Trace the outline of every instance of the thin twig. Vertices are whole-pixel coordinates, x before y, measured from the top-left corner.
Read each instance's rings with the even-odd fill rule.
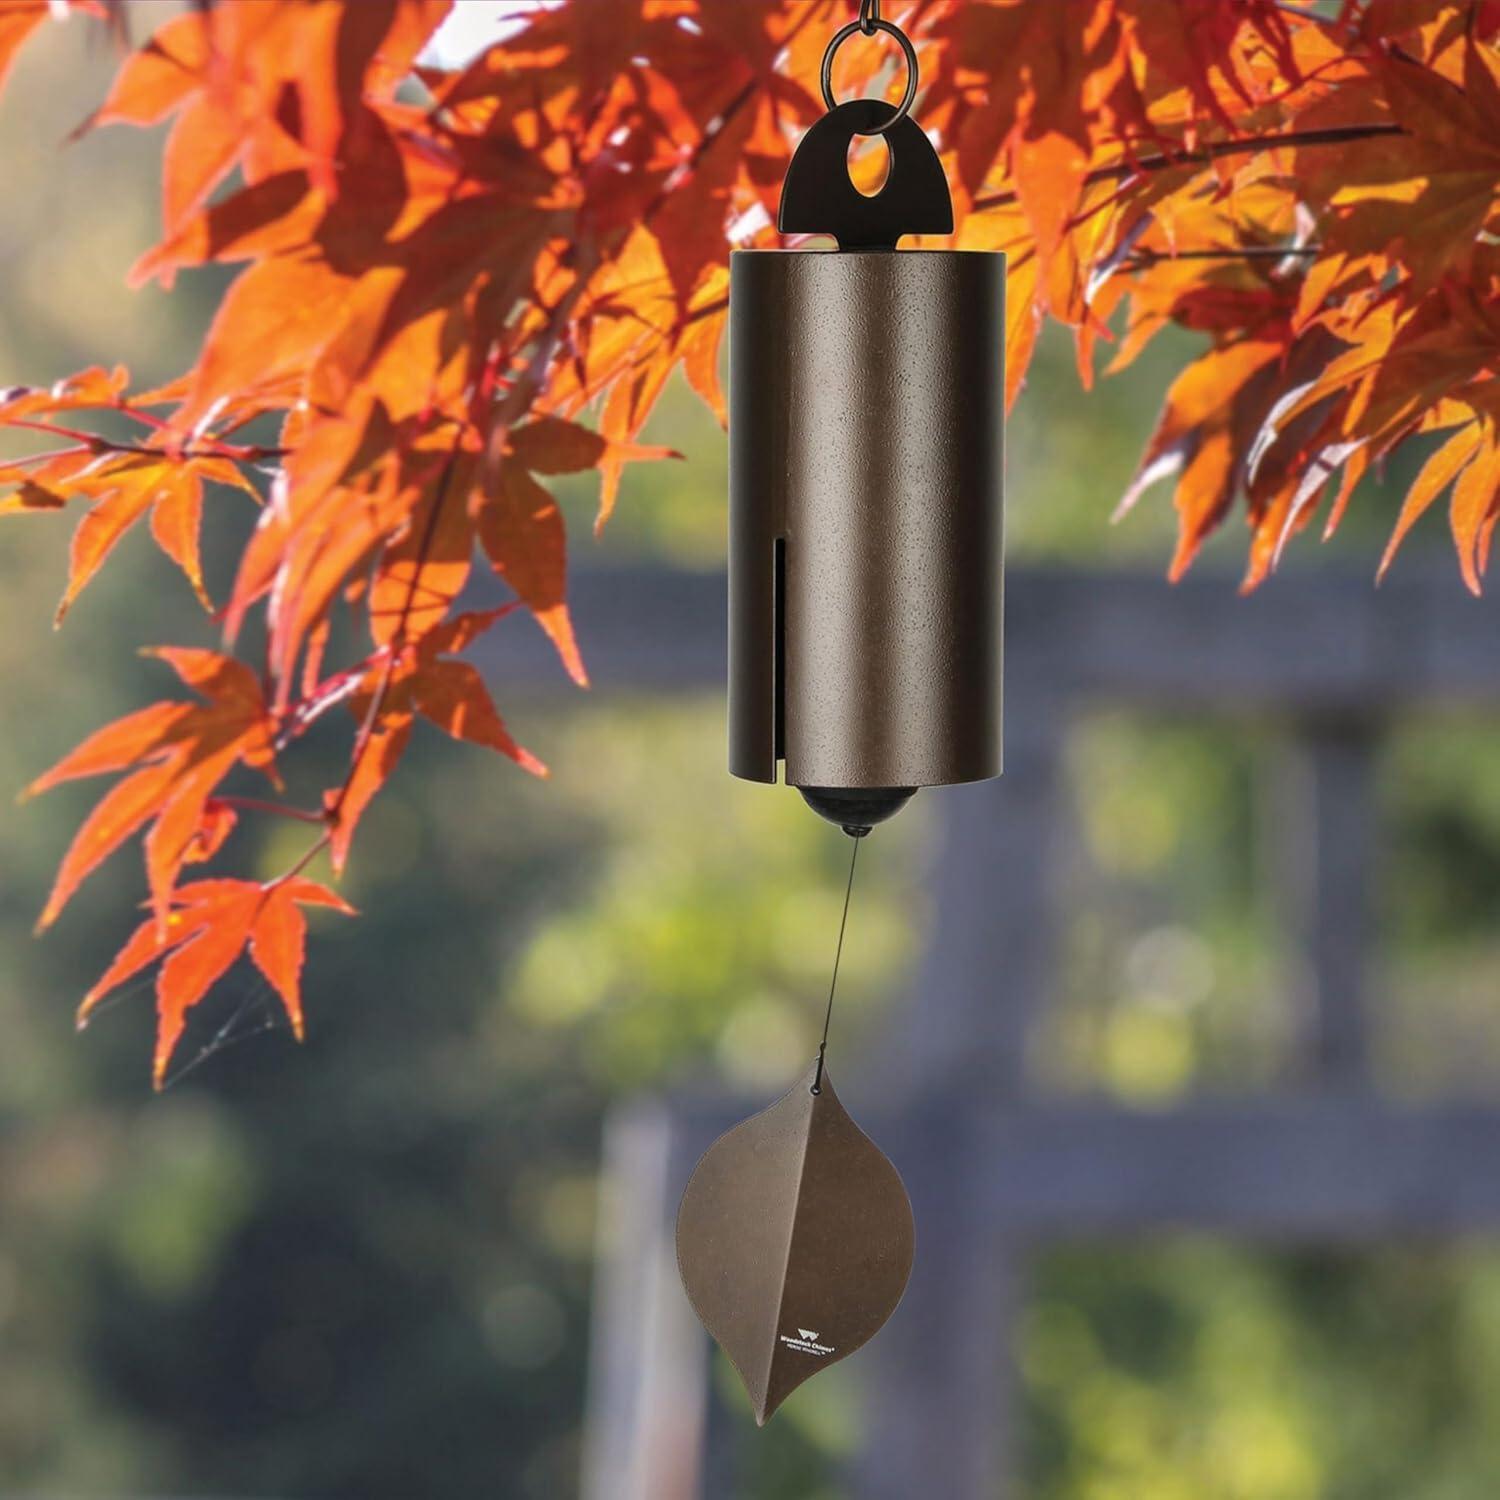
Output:
[[[19,467],[43,463],[94,451],[90,445],[79,444],[72,447],[46,450],[3,461],[3,467]]]
[[[320,812],[290,806],[252,797],[233,795],[216,796],[215,801],[240,810],[261,812],[285,817],[309,823],[322,824],[325,816]]]
[[[28,430],[71,440],[98,454],[136,454],[165,459],[222,458],[238,462],[256,462],[287,455],[291,450],[275,446],[229,444],[215,439],[208,440],[207,446],[189,444],[177,450],[115,440],[59,423],[22,418],[5,418],[0,415],[0,426]]]

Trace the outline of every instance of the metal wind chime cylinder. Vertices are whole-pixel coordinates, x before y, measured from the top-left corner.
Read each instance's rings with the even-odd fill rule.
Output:
[[[905,34],[879,18],[878,0],[862,0],[860,18],[835,35],[824,58],[823,89],[829,112],[803,136],[786,174],[778,225],[785,234],[833,236],[839,248],[736,251],[732,257],[730,305],[730,770],[739,777],[774,783],[779,765],[813,808],[855,838],[818,1057],[781,1100],[722,1136],[701,1159],[685,1190],[676,1225],[679,1268],[692,1307],[737,1368],[762,1424],[796,1386],[873,1338],[899,1304],[912,1266],[916,1229],[898,1171],[843,1109],[825,1066],[828,1031],[860,839],[925,787],[986,779],[1001,773],[1003,359],[1005,258],[998,253],[896,248],[903,236],[952,233],[952,204],[937,152],[909,114],[917,89],[917,57]],[[873,98],[834,105],[830,76],[837,47],[856,32],[889,34],[904,50],[909,86],[898,108]],[[867,197],[849,179],[848,152],[855,135],[884,135],[891,159],[885,187]]]
[[[917,66],[909,41],[889,22],[866,23],[898,38],[908,55],[909,91],[900,109],[870,98],[834,106],[829,87],[833,50],[862,24],[854,21],[833,40],[823,70],[830,111],[803,137],[786,176],[778,226],[785,233],[834,235],[839,249],[737,250],[730,260],[730,770],[739,777],[774,783],[778,765],[817,810],[854,831],[889,817],[920,787],[983,780],[1001,772],[1004,335],[1005,256],[991,252],[895,248],[902,235],[951,233],[952,206],[937,153],[909,113]],[[889,144],[890,172],[880,194],[866,198],[850,181],[846,153],[855,134],[878,134]]]

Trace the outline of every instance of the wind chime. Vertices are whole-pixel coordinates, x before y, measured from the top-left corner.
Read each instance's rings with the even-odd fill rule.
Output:
[[[1005,256],[996,252],[897,249],[903,236],[952,233],[952,202],[938,154],[910,113],[919,82],[916,52],[903,31],[879,16],[879,0],[862,0],[859,18],[835,33],[823,58],[822,89],[828,111],[803,137],[786,172],[778,221],[783,234],[833,236],[838,249],[739,250],[730,257],[730,772],[741,778],[774,783],[779,763],[808,804],[854,840],[823,1031],[816,1061],[780,1101],[720,1137],[695,1168],[676,1222],[679,1268],[692,1307],[739,1371],[761,1425],[800,1383],[868,1342],[897,1307],[912,1267],[915,1223],[899,1173],[838,1102],[826,1062],[828,1029],[860,841],[922,788],[987,779],[1001,774],[1003,357]],[[891,36],[904,53],[908,84],[899,107],[871,97],[835,104],[831,73],[837,49],[854,34]],[[884,135],[890,167],[883,189],[867,197],[849,179],[848,152],[855,136]]]

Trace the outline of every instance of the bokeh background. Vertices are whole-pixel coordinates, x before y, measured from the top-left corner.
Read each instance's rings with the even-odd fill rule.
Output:
[[[112,860],[44,941],[30,935],[57,859],[94,793],[89,784],[0,812],[0,1495],[63,1499],[188,1496],[276,1500],[556,1500],[579,1486],[602,1121],[619,1099],[688,1086],[772,1098],[814,1051],[848,846],[788,793],[734,783],[725,773],[720,695],[639,695],[603,679],[586,695],[491,685],[514,730],[554,768],[548,784],[432,733],[366,820],[345,889],[362,919],[317,924],[307,969],[308,1043],[295,1046],[255,974],[237,972],[200,1016],[165,1095],[149,1093],[150,987],[131,988],[80,1038],[72,1008],[129,931],[142,883],[135,851]],[[1029,1500],[1481,1500],[1500,1478],[1500,1252],[1486,1239],[1278,1251],[1193,1235],[1046,1249],[1032,1261],[1015,1349],[1024,1395],[1019,1493]],[[1123,705],[1082,720],[1068,739],[1063,954],[1035,1059],[1048,1088],[1147,1109],[1285,1084],[1298,1023],[1260,843],[1272,725],[1200,723]],[[156,234],[156,135],[114,130],[65,145],[115,65],[104,38],[78,24],[49,28],[27,47],[0,107],[0,387],[120,359],[145,383],[185,369],[225,278],[190,276],[176,294],[124,290],[125,269]],[[1382,880],[1375,982],[1378,1085],[1395,1099],[1493,1098],[1499,1074],[1500,756],[1493,719],[1458,712],[1392,720],[1380,771]],[[144,536],[131,537],[56,634],[48,624],[65,575],[66,522],[23,516],[5,521],[0,561],[0,787],[18,789],[92,728],[164,688],[138,643],[211,643],[214,629]],[[1010,429],[1011,563],[1136,572],[1164,567],[1173,524],[1165,491],[1110,527],[1181,344],[1084,396],[1063,340],[1046,344]],[[632,471],[611,529],[591,540],[588,485],[565,489],[577,562],[593,588],[642,563],[713,574],[723,563],[726,445],[717,425],[685,388],[671,390],[649,435],[687,458]],[[864,862],[839,999],[843,1036],[872,1038],[911,998],[913,967],[930,915],[931,810],[919,799]],[[862,1435],[858,1360],[805,1388],[753,1445],[737,1492],[747,1500],[854,1500],[837,1475]],[[1394,510],[1376,483],[1333,544],[1302,564],[1372,567]],[[241,498],[217,495],[209,526],[209,584],[221,593],[252,514]],[[1235,522],[1201,562],[1232,590],[1243,537]],[[1446,545],[1436,519],[1409,542],[1403,568]],[[270,835],[249,856],[272,873],[287,857]],[[716,1377],[734,1421],[749,1421],[722,1369]]]

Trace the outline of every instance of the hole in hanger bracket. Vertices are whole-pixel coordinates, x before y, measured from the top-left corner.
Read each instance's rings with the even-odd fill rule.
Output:
[[[856,134],[851,139],[847,154],[848,169],[851,183],[862,196],[869,198],[877,197],[885,189],[894,163],[888,138],[885,134],[866,135]]]

